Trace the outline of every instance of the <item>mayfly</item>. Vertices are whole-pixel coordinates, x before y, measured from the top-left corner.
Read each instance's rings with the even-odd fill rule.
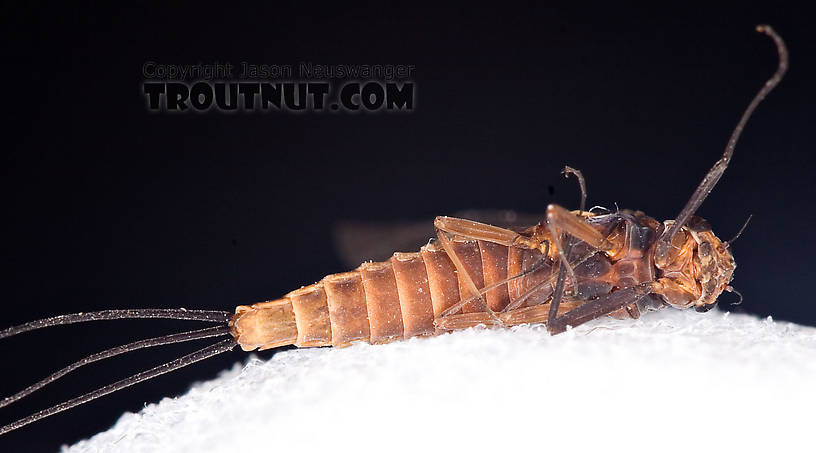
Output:
[[[564,173],[577,177],[581,195],[579,209],[573,212],[557,205],[548,205],[545,218],[532,227],[516,230],[459,218],[437,217],[434,222],[437,237],[415,253],[396,253],[385,262],[365,262],[353,271],[330,275],[314,284],[297,289],[276,300],[237,307],[234,312],[175,309],[132,309],[70,314],[34,321],[0,331],[0,339],[45,327],[90,321],[132,318],[154,318],[209,321],[219,326],[138,341],[93,354],[51,375],[12,396],[0,400],[0,407],[7,406],[86,364],[143,348],[212,337],[229,336],[213,345],[54,406],[0,428],[0,435],[121,389],[233,349],[237,345],[246,351],[292,345],[300,347],[343,346],[362,341],[379,344],[416,336],[426,336],[481,325],[498,327],[542,323],[553,336],[601,316],[636,319],[647,311],[668,307],[705,311],[714,307],[722,291],[736,291],[729,285],[736,266],[729,247],[733,241],[720,241],[706,221],[694,215],[728,166],[744,126],[759,103],[779,83],[788,67],[787,49],[781,38],[767,25],[756,27],[775,42],[779,60],[777,69],[751,101],[736,126],[720,159],[714,164],[675,219],[661,223],[639,211],[586,209],[586,184],[580,172],[567,166]]]

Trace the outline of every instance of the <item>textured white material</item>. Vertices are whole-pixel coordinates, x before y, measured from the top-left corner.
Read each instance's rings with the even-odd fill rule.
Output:
[[[632,321],[599,320],[551,338],[543,328],[526,326],[505,330],[473,329],[432,338],[421,338],[379,346],[361,344],[343,349],[306,349],[281,352],[265,363],[254,358],[212,381],[196,384],[186,395],[149,405],[138,414],[125,413],[112,429],[63,450],[70,452],[273,452],[352,451],[375,452],[408,451],[548,451],[813,451],[816,410],[816,329],[716,311],[704,314],[669,309]]]

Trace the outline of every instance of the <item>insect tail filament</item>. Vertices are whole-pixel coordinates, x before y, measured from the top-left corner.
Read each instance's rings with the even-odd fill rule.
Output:
[[[122,354],[140,349],[207,338],[229,334],[229,326],[212,327],[181,333],[168,335],[141,340],[112,348],[86,357],[65,367],[34,384],[15,394],[0,400],[0,408],[7,406],[25,397],[77,369],[85,365]]]
[[[195,352],[113,383],[51,407],[4,426],[0,428],[0,435],[4,434],[44,418],[72,408],[95,399],[144,381],[228,351],[234,348],[237,343],[233,338],[229,338]]]
[[[178,309],[132,309],[106,310],[94,312],[85,312],[55,316],[29,322],[8,328],[0,331],[0,339],[6,338],[29,331],[55,326],[94,321],[124,319],[165,319],[190,320],[222,323],[226,323],[232,318],[232,313],[225,311],[203,310],[189,310],[182,308]]]

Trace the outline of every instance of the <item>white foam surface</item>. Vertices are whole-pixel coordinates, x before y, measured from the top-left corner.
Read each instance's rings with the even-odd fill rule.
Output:
[[[670,309],[644,315],[639,321],[598,320],[551,338],[541,326],[523,326],[511,329],[477,329],[377,346],[361,344],[342,349],[323,348],[285,351],[264,362],[253,358],[211,381],[195,384],[187,394],[148,405],[141,413],[125,413],[111,429],[62,450],[66,452],[267,452],[358,451],[366,452],[485,451],[813,451],[816,410],[816,329],[713,310],[704,314]]]

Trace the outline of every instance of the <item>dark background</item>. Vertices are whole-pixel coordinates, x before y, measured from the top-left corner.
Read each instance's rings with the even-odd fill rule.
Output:
[[[4,91],[2,206],[2,327],[60,313],[131,307],[180,307],[231,310],[235,305],[273,298],[330,273],[346,270],[332,241],[333,228],[344,219],[368,222],[419,221],[469,208],[542,212],[548,202],[577,207],[577,186],[558,175],[564,163],[585,171],[591,204],[641,209],[657,219],[673,218],[720,153],[746,104],[777,66],[773,42],[753,30],[758,23],[771,23],[786,40],[792,57],[789,75],[750,120],[728,172],[701,210],[723,240],[731,237],[751,212],[755,218],[734,248],[738,264],[734,285],[746,296],[743,306],[724,308],[816,326],[812,293],[813,157],[814,44],[808,13],[767,1],[763,7],[695,5],[664,9],[519,7],[505,4],[501,10],[404,6],[385,11],[377,6],[311,6],[298,9],[281,6],[143,6],[115,10],[108,6],[3,7]],[[295,65],[304,60],[329,64],[388,63],[416,65],[417,107],[413,113],[149,114],[140,90],[142,64],[149,60],[170,64],[241,62]],[[86,354],[140,338],[199,327],[197,323],[133,320],[54,328],[1,341],[0,393],[6,396]],[[236,351],[85,405],[0,438],[0,451],[51,451],[109,427],[121,413],[181,393],[195,380],[209,379],[247,356]],[[143,351],[86,368],[20,403],[0,410],[0,425],[197,348],[202,342]]]

